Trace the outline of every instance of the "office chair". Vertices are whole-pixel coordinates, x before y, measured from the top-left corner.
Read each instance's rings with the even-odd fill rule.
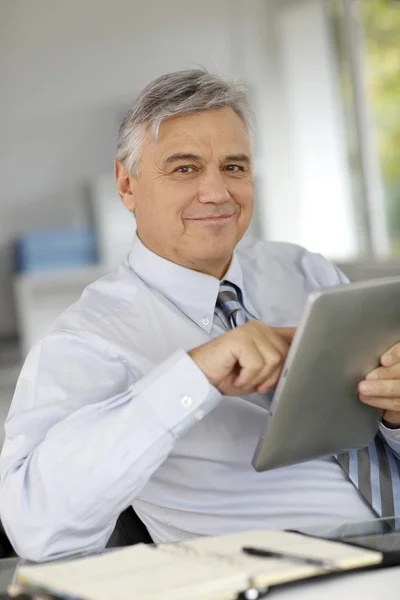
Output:
[[[113,532],[107,544],[107,548],[127,546],[140,543],[151,544],[153,542],[145,526],[135,512],[132,506],[129,506],[126,510],[122,512],[118,519]]]
[[[0,559],[13,557],[16,556],[16,555],[9,541],[7,536],[1,523],[0,524]]]

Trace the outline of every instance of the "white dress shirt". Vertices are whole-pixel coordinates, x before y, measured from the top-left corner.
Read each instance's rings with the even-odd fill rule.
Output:
[[[370,519],[375,515],[332,457],[262,473],[255,472],[250,464],[267,411],[244,398],[222,397],[188,355],[187,351],[226,332],[226,325],[213,314],[220,283],[216,278],[178,266],[150,252],[136,236],[131,253],[118,270],[87,287],[79,301],[61,315],[31,351],[22,370],[6,424],[6,439],[1,456],[0,513],[5,528],[19,556],[34,560],[44,560],[73,554],[100,551],[105,547],[119,514],[131,503],[156,542],[180,540],[195,536],[254,529],[333,527],[348,521]],[[260,242],[237,248],[225,278],[241,288],[246,308],[270,326],[296,326],[309,293],[316,288],[345,282],[344,276],[325,259],[288,243]],[[399,432],[382,429],[394,451],[400,452]],[[263,403],[266,399],[253,396],[252,400]]]

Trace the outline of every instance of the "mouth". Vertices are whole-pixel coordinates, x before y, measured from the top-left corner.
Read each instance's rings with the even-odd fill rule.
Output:
[[[210,216],[206,217],[194,218],[189,218],[185,220],[193,222],[198,223],[222,223],[230,221],[237,213],[233,213],[231,214],[227,214]]]

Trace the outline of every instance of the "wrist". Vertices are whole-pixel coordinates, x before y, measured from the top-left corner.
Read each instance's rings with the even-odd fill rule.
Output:
[[[200,369],[211,385],[218,389],[221,381],[221,368],[215,357],[215,353],[211,351],[210,345],[212,342],[195,348],[187,352],[188,356],[192,359],[196,366]]]
[[[188,351],[189,356],[210,382],[210,383],[214,384],[210,377],[209,370],[207,366],[207,355],[204,356],[203,347],[201,346]]]

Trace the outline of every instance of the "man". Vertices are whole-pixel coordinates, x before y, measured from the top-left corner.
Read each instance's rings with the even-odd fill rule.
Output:
[[[202,70],[171,73],[153,82],[141,93],[121,126],[115,168],[119,196],[136,217],[137,233],[131,252],[118,271],[90,285],[77,303],[60,316],[29,354],[20,376],[6,425],[6,440],[1,459],[0,509],[4,526],[19,556],[38,561],[104,549],[120,513],[132,504],[156,542],[249,529],[294,528],[306,530],[315,525],[337,526],[347,521],[373,519],[377,514],[334,457],[258,474],[251,468],[251,460],[265,417],[265,410],[252,402],[272,389],[277,382],[296,326],[310,290],[346,281],[342,275],[322,257],[290,244],[260,242],[236,249],[249,224],[253,207],[253,190],[248,101],[243,91]],[[395,428],[400,426],[400,344],[384,357],[359,400],[386,410],[381,432],[390,450],[390,461],[400,450]]]

